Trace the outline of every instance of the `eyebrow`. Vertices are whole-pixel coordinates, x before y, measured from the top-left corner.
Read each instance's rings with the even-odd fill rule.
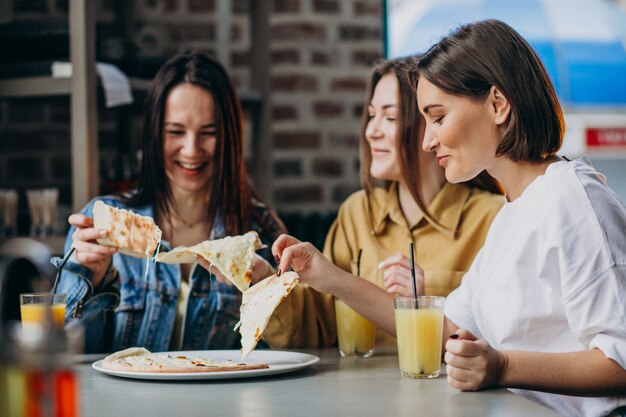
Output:
[[[382,109],[385,110],[393,107],[397,107],[397,104],[386,104],[382,106]],[[372,103],[370,103],[368,107],[374,107]]]
[[[442,105],[438,104],[431,104],[429,105],[428,105],[423,108],[423,112],[427,114],[429,113],[430,109],[438,107],[443,107]]]
[[[175,122],[167,122],[167,120],[164,124],[164,126],[166,126],[170,125],[176,127],[184,127],[184,124]],[[213,123],[209,123],[204,125],[200,128],[215,128],[217,124]]]

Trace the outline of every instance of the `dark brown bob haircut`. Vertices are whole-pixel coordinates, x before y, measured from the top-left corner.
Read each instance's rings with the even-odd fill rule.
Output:
[[[432,217],[428,211],[423,199],[420,183],[419,153],[423,139],[425,121],[419,110],[415,89],[417,81],[416,72],[419,56],[413,56],[378,62],[372,71],[367,94],[367,99],[363,111],[360,134],[360,177],[362,186],[369,198],[373,189],[379,181],[372,176],[370,171],[372,160],[371,149],[365,135],[369,119],[368,107],[371,101],[378,83],[386,74],[394,74],[398,81],[398,112],[396,120],[397,130],[396,150],[400,160],[400,174],[415,201],[426,216]],[[485,171],[475,178],[467,182],[469,186],[489,191],[498,194],[502,194],[502,190],[498,182]],[[382,186],[387,189],[391,186],[391,181],[383,181]]]
[[[510,102],[511,110],[507,130],[496,152],[496,156],[504,156],[513,161],[542,162],[554,154],[561,148],[565,126],[562,110],[552,83],[541,61],[530,45],[510,26],[498,20],[485,20],[461,26],[428,50],[418,62],[419,75],[450,95],[470,97],[479,100],[487,96],[492,86],[496,86]]]
[[[129,205],[134,206],[152,204],[169,218],[174,202],[165,171],[163,156],[165,102],[171,90],[182,83],[189,83],[202,88],[212,95],[214,102],[217,140],[213,164],[212,181],[208,190],[211,202],[207,206],[207,215],[213,225],[218,212],[222,217],[226,234],[240,234],[249,230],[250,216],[255,214],[252,210],[252,199],[254,194],[249,184],[244,161],[243,150],[244,137],[241,106],[233,85],[225,69],[217,60],[202,52],[193,51],[176,55],[167,61],[160,69],[154,79],[147,97],[143,124],[142,153],[142,168],[137,190],[128,200]]]

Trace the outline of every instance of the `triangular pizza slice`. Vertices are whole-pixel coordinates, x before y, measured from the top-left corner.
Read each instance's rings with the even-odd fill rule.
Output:
[[[151,217],[139,215],[129,210],[112,207],[101,201],[96,201],[93,208],[93,215],[94,227],[107,230],[108,234],[106,238],[98,238],[97,242],[103,245],[117,247],[120,253],[136,257],[147,258],[151,257],[157,248],[161,240],[162,232]]]
[[[241,336],[242,351],[242,360],[246,358],[254,349],[261,338],[264,331],[275,309],[288,295],[291,291],[299,282],[299,277],[297,273],[293,272],[286,272],[279,276],[273,275],[263,280],[253,286],[243,293],[242,302],[240,310],[240,321],[238,325]]]
[[[200,255],[214,266],[242,292],[246,291],[250,286],[254,256],[257,249],[261,248],[262,244],[256,232],[250,231],[243,235],[237,236],[231,236],[215,240],[208,240],[191,247],[179,247],[165,253],[160,253],[156,258],[156,262],[173,263],[191,263],[195,262],[194,254]]]

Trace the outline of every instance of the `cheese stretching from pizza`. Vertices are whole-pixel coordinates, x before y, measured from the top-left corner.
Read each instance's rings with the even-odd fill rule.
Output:
[[[120,253],[136,257],[144,258],[150,258],[157,248],[161,240],[162,232],[151,217],[143,216],[137,214],[129,210],[121,209],[110,206],[101,201],[97,201],[93,208],[94,227],[109,231],[107,237],[97,239],[98,243],[108,246],[112,246],[118,248]]]
[[[256,250],[262,247],[260,239],[255,231],[250,231],[243,235],[226,237],[221,239],[204,241],[192,247],[178,247],[168,252],[157,254],[156,261],[170,264],[195,262],[195,254],[200,255],[215,267],[241,291],[245,292],[249,287],[251,282],[253,262]]]
[[[145,348],[133,347],[111,354],[104,359],[101,366],[105,369],[127,372],[164,373],[187,373],[218,372],[235,371],[257,369],[264,369],[270,367],[266,364],[251,364],[237,363],[231,360],[222,361],[218,361],[196,356],[178,354],[174,355],[166,353],[152,353]]]
[[[240,321],[238,325],[241,336],[242,351],[242,360],[246,358],[254,349],[261,338],[264,331],[275,309],[288,295],[291,291],[299,282],[299,276],[294,272],[286,272],[279,276],[273,275],[263,280],[253,286],[243,293],[240,311]]]

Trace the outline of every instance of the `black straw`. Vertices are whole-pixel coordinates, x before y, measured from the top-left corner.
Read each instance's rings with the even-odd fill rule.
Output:
[[[362,252],[362,249],[359,249],[359,250],[357,258],[357,276],[361,277],[360,276],[360,264]]]
[[[75,248],[71,248],[71,249],[64,257],[58,269],[55,279],[52,291],[52,294],[55,294],[57,289],[60,277],[61,272],[63,268],[75,250]]]
[[[413,298],[416,299],[417,297],[417,292],[415,278],[416,280],[415,273],[415,269],[414,248],[414,244],[412,241],[410,244],[410,250],[411,268],[412,284],[413,294]]]

